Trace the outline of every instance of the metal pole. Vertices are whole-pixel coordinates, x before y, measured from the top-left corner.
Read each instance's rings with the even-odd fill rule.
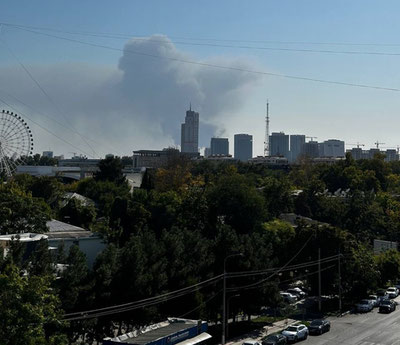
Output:
[[[339,313],[341,313],[342,307],[342,302],[341,279],[341,260],[340,262],[341,255],[340,248],[339,248],[338,265],[339,284]]]
[[[321,276],[321,263],[320,248],[318,248],[318,307],[320,313],[321,311]]]
[[[225,313],[226,309],[226,271],[225,266],[226,258],[224,261],[223,284],[223,297],[222,324],[222,345],[225,345],[225,335],[226,317]]]

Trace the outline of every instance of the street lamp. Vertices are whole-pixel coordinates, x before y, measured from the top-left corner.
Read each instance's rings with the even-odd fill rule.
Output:
[[[236,297],[240,297],[240,294],[235,294],[237,295],[233,295],[228,298],[227,305],[227,314],[228,324],[226,330],[226,338],[228,338],[229,328],[229,304],[231,299]]]
[[[243,254],[241,253],[235,253],[237,254],[232,254],[225,257],[224,261],[223,270],[223,292],[222,321],[222,342],[221,340],[222,345],[225,345],[225,341],[226,323],[226,263],[228,259],[234,257],[239,256],[243,256]]]

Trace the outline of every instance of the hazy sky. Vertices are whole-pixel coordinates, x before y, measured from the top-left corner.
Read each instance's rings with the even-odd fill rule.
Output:
[[[398,1],[359,0],[225,1],[136,1],[132,0],[104,1],[97,0],[73,1],[34,1],[2,0],[0,4],[0,22],[38,28],[18,28],[2,24],[0,34],[0,108],[9,109],[5,102],[23,115],[34,130],[35,152],[51,149],[57,154],[71,156],[73,152],[97,156],[108,153],[129,154],[136,149],[157,149],[180,144],[180,124],[191,101],[193,109],[200,112],[200,137],[202,146],[208,145],[211,135],[229,137],[232,154],[234,133],[248,133],[254,136],[254,155],[263,154],[265,102],[270,101],[271,130],[317,137],[319,141],[331,138],[343,139],[348,143],[364,143],[368,149],[378,140],[385,148],[400,145],[397,121],[400,102],[400,92],[323,83],[245,72],[249,70],[275,74],[400,89],[398,70],[400,58],[399,19],[400,5]]]

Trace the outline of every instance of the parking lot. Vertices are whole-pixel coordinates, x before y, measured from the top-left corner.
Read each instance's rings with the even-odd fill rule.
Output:
[[[310,335],[307,340],[299,341],[298,344],[311,345],[396,345],[400,345],[400,296],[394,300],[398,303],[398,307],[394,312],[387,314],[382,314],[378,312],[378,308],[374,308],[373,311],[366,313],[351,313],[342,317],[329,317],[331,324],[331,330],[321,335]],[[231,345],[241,345],[243,340],[242,340]]]

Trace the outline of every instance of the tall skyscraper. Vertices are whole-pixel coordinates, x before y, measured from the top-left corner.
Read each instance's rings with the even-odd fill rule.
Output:
[[[190,110],[186,111],[185,123],[181,124],[181,152],[190,153],[198,153],[199,149],[198,147],[199,135],[199,113],[192,111],[190,105]]]
[[[211,151],[211,155],[225,155],[225,156],[229,155],[229,142],[228,138],[211,138],[211,146],[210,144]]]
[[[252,148],[253,150],[253,146],[252,135],[244,134],[237,134],[235,135],[234,136],[234,158],[238,160],[247,162],[248,160],[252,158],[253,153]]]
[[[290,135],[290,161],[294,163],[302,152],[305,141],[305,135]]]
[[[270,137],[270,142],[269,140],[270,148],[270,155],[273,156],[283,156],[289,159],[289,135],[285,135],[285,133],[283,132],[273,132]]]

